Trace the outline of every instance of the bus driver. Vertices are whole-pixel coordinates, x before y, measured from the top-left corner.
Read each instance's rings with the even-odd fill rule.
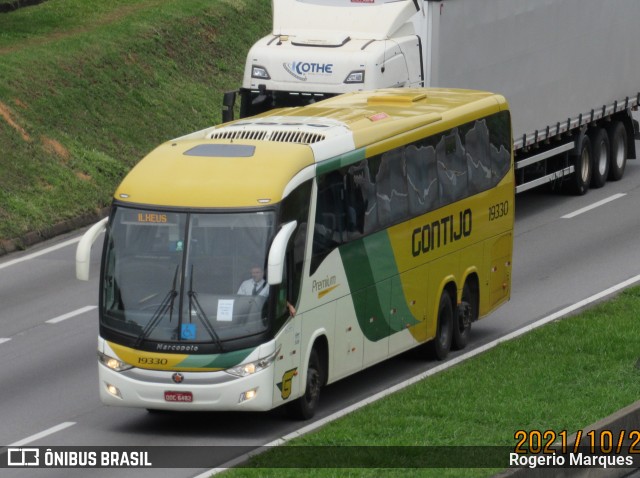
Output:
[[[237,292],[238,295],[245,295],[258,296],[266,298],[268,295],[269,286],[264,278],[264,270],[259,266],[252,267],[250,272],[251,278],[242,282]],[[287,307],[291,316],[294,317],[296,313],[295,307],[287,300]]]

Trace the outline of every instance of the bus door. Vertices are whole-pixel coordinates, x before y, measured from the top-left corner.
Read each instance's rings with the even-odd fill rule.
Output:
[[[278,336],[276,347],[280,351],[275,361],[274,374],[274,379],[275,383],[273,399],[274,406],[288,400],[291,396],[294,389],[298,386],[299,378],[301,374],[300,353],[301,346],[300,341],[300,322],[302,315],[296,320],[291,320],[286,324],[281,332]]]

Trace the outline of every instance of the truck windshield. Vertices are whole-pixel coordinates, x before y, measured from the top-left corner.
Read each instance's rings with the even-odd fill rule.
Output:
[[[116,206],[108,231],[103,268],[100,325],[104,337],[124,344],[150,350],[228,351],[248,346],[251,336],[259,339],[269,326],[267,311],[269,288],[263,273],[268,247],[274,232],[274,213],[270,211],[231,213],[197,213],[143,210]],[[175,347],[175,344],[209,344],[209,347]]]

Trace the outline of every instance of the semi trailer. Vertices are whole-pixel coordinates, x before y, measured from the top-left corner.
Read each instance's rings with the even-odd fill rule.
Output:
[[[511,108],[517,193],[545,184],[562,185],[577,194],[584,194],[591,187],[602,187],[606,181],[623,178],[627,158],[636,158],[635,143],[639,128],[631,113],[640,103],[640,30],[636,24],[640,14],[640,3],[636,0],[481,0],[272,0],[273,32],[256,42],[248,53],[242,87],[224,95],[223,121],[232,120],[237,99],[241,118],[276,108],[305,105],[346,92],[381,88],[422,86],[486,90],[505,95]]]

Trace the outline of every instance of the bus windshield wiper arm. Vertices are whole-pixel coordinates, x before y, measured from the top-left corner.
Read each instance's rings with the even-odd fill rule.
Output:
[[[205,329],[218,346],[221,352],[225,352],[221,340],[213,327],[197,298],[197,294],[193,288],[193,264],[191,268],[190,287],[188,292],[189,302],[189,315],[191,318],[191,311],[193,308],[196,312],[196,316],[200,321]]]
[[[150,321],[146,325],[136,340],[136,347],[140,345],[149,335],[155,328],[167,312],[169,310],[169,319],[171,322],[173,315],[173,308],[176,296],[178,295],[176,289],[178,270],[179,266],[176,266],[171,290],[166,295],[154,313]]]

